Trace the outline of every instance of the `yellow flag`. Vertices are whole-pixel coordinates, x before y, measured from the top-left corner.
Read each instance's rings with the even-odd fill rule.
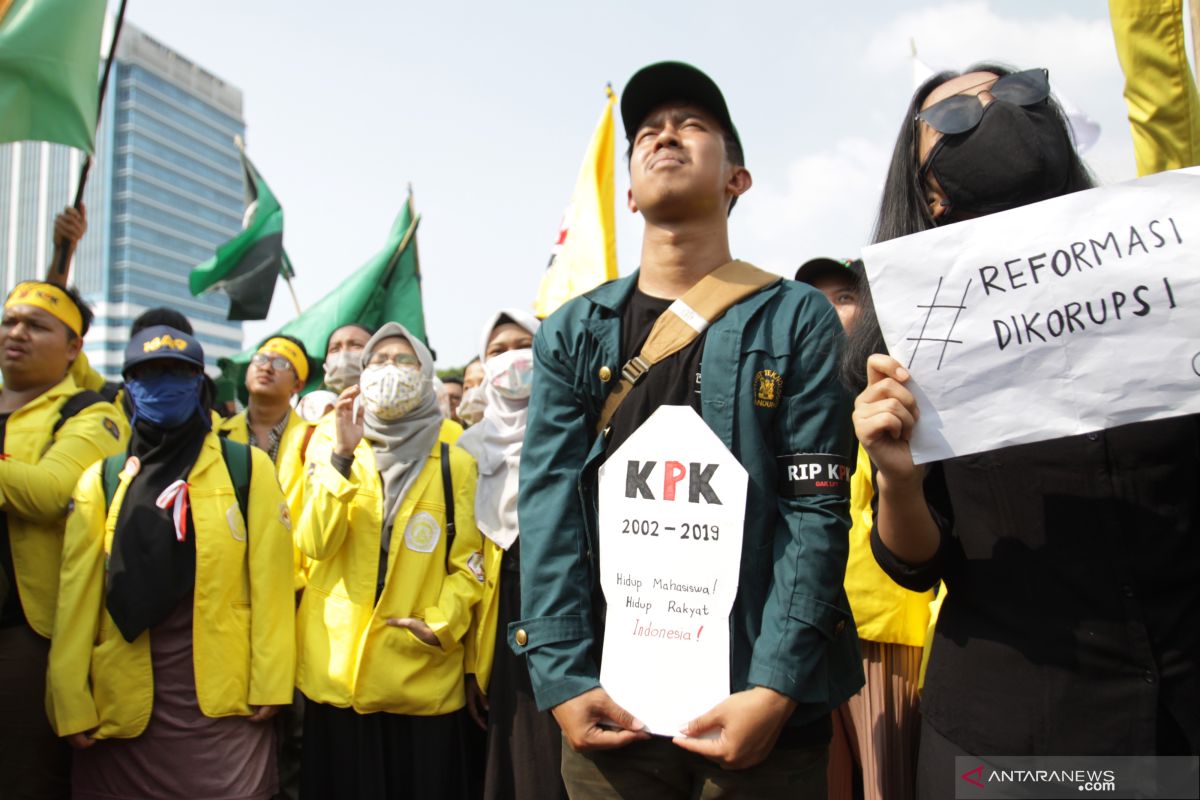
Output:
[[[580,169],[573,193],[564,213],[557,238],[534,304],[535,315],[543,319],[570,299],[618,276],[616,263],[614,193],[614,133],[613,110],[617,97],[609,86],[605,107],[591,140]]]

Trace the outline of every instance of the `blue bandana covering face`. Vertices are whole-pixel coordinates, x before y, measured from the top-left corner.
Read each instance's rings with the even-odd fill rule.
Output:
[[[185,375],[162,374],[126,381],[126,389],[133,403],[135,420],[143,420],[161,429],[172,429],[181,425],[195,414],[202,413],[199,396],[204,375]]]

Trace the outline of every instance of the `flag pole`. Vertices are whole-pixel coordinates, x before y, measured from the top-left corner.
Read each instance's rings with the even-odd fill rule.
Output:
[[[284,279],[290,292],[296,311],[297,317],[302,316],[302,310],[292,281],[290,275],[284,276]]]
[[[127,0],[120,0],[114,25],[114,29],[99,87],[96,127],[99,127],[104,100],[125,15]],[[60,249],[60,256],[49,277],[51,282],[64,286],[66,285],[69,272],[69,243],[65,238],[59,241]],[[92,164],[92,157],[86,154],[81,167],[73,205],[77,210],[82,207],[83,197]]]

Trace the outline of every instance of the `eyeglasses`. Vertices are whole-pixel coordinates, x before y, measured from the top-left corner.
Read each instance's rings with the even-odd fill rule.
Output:
[[[384,366],[389,364],[393,364],[402,368],[419,368],[420,364],[419,359],[414,355],[407,353],[398,353],[391,357],[385,353],[374,353],[367,362],[367,366]]]
[[[270,366],[273,370],[278,372],[286,369],[294,371],[290,361],[282,356],[259,352],[252,355],[250,363],[259,368]]]
[[[944,99],[917,113],[913,120],[924,122],[940,133],[951,135],[966,132],[975,127],[982,118],[984,107],[980,94],[964,94],[960,93]],[[1036,68],[998,77],[986,91],[995,99],[1021,106],[1029,106],[1045,101],[1049,96],[1048,69]]]

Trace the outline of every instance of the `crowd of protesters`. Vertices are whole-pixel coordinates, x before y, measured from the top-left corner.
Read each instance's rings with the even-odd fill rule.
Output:
[[[171,309],[151,309],[132,324],[119,385],[105,383],[82,352],[92,313],[77,291],[31,280],[9,292],[0,329],[0,798],[371,798],[954,797],[956,755],[1197,755],[1200,744],[1200,419],[1188,415],[914,467],[907,442],[922,411],[882,340],[861,261],[814,258],[786,281],[731,258],[727,217],[752,184],[739,134],[718,85],[693,66],[667,61],[638,71],[622,93],[633,209],[646,220],[639,271],[574,299],[544,322],[517,308],[500,308],[480,329],[478,356],[456,377],[437,379],[432,351],[399,322],[332,330],[318,364],[300,339],[272,336],[250,358],[241,412],[220,400],[189,321]],[[604,601],[594,546],[596,467],[662,405],[692,406],[751,474],[737,606],[730,618],[730,696],[672,739],[653,735],[605,692],[600,677]],[[876,243],[1092,187],[1045,71],[986,64],[932,77],[916,91],[901,123],[877,216]],[[623,374],[685,297],[701,297],[713,272],[756,283],[661,357],[609,407]],[[849,481],[816,489],[779,478],[779,460],[812,452],[848,469]],[[770,371],[780,382],[769,404],[753,396],[751,376]],[[77,241],[83,220],[71,209],[61,227]],[[321,392],[299,397],[322,369]]]

